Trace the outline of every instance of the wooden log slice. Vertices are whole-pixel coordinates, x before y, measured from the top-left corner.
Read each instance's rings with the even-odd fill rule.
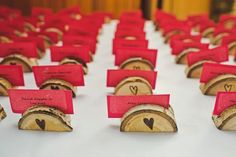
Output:
[[[236,41],[233,42],[232,42],[228,45],[229,51],[229,55],[233,55],[234,56],[235,55],[236,47]]]
[[[8,96],[8,89],[15,88],[13,86],[7,79],[0,77],[0,95],[3,96]]]
[[[143,78],[139,77],[128,77],[120,82],[115,88],[114,96],[115,95],[152,95],[152,88],[149,82]]]
[[[210,40],[213,36],[215,28],[211,27],[206,29],[202,32],[202,37],[205,38],[209,38]]]
[[[70,121],[70,117],[64,114],[64,113],[57,109],[52,107],[46,106],[37,105],[30,108],[23,113],[22,117],[19,121],[18,124],[18,128],[22,130],[30,130],[47,131],[66,132],[72,131],[73,129],[71,126]]]
[[[148,60],[136,57],[137,58],[130,58],[126,60],[120,65],[120,69],[136,70],[142,70],[153,71],[154,69],[154,67],[150,61],[148,61]]]
[[[167,109],[157,105],[148,104],[144,104],[132,108],[127,112],[126,112],[122,118],[121,122],[120,131],[125,132],[148,132],[152,133],[165,132],[177,132],[177,127],[174,116],[174,113],[171,107]]]
[[[219,130],[230,131],[236,131],[236,105],[235,105],[233,106],[232,106],[223,111],[220,115],[213,115],[212,118],[215,125]]]
[[[22,55],[16,54],[11,54],[13,55],[6,56],[0,63],[0,64],[5,65],[21,65],[23,69],[24,72],[32,72],[32,66],[38,65],[38,63],[36,59],[32,58],[28,58]]]
[[[46,81],[40,86],[40,89],[51,90],[71,90],[74,98],[76,95],[76,87],[74,86],[70,83],[66,81],[59,79],[50,79]]]
[[[49,32],[54,32],[58,34],[59,38],[59,40],[62,40],[63,33],[60,29],[52,27],[48,28],[44,31]]]
[[[175,60],[176,64],[187,64],[187,54],[190,52],[196,52],[200,50],[197,48],[189,48],[182,51],[182,52],[177,55],[176,56]]]
[[[174,30],[172,31],[167,33],[164,37],[164,43],[169,43],[170,37],[176,34],[180,34],[183,32],[179,30]]]
[[[221,33],[212,38],[211,43],[213,45],[220,45],[223,37],[229,34],[227,33]]]
[[[214,97],[217,93],[218,92],[235,92],[236,90],[236,75],[228,74],[224,74],[226,75],[220,75],[210,80],[209,82],[205,83],[201,83],[200,86],[200,90],[201,90],[203,94],[208,95],[214,95]]]
[[[0,105],[0,121],[1,121],[7,117],[7,115],[3,107]]]
[[[63,65],[78,64],[82,65],[84,74],[87,74],[88,73],[88,69],[87,65],[83,60],[79,58],[67,57],[68,58],[63,58],[65,59],[61,60],[59,64]]]

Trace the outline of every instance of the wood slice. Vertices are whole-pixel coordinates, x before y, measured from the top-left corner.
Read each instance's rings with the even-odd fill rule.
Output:
[[[4,36],[0,36],[0,43],[12,43],[12,40],[9,38]]]
[[[187,54],[190,52],[196,52],[200,50],[197,48],[189,48],[184,50],[176,56],[175,61],[177,64],[187,64]]]
[[[135,57],[137,58],[130,58],[126,60],[120,65],[120,69],[136,70],[143,70],[152,71],[154,70],[154,66],[149,61],[145,59],[139,58]]]
[[[30,130],[47,131],[66,132],[72,131],[73,129],[71,126],[70,121],[70,117],[64,114],[64,113],[57,109],[52,107],[46,106],[42,106],[38,105],[30,108],[23,113],[22,117],[19,121],[18,124],[18,128],[22,130]]]
[[[22,55],[16,54],[11,54],[13,55],[6,56],[0,63],[0,64],[5,65],[22,65],[23,71],[26,72],[32,72],[32,66],[38,65],[37,60],[33,58],[28,58]]]
[[[235,21],[233,20],[228,20],[224,23],[224,27],[227,29],[233,29],[235,26]]]
[[[59,38],[59,40],[62,40],[63,32],[57,28],[53,27],[49,27],[51,28],[48,28],[44,31],[49,32],[54,32],[58,34]]]
[[[229,55],[233,55],[234,56],[235,55],[236,47],[236,41],[233,42],[228,45],[229,49]]]
[[[180,34],[183,32],[179,30],[174,30],[168,33],[164,36],[164,43],[169,43],[170,37],[176,34]]]
[[[152,88],[149,82],[143,78],[139,77],[128,77],[120,82],[115,88],[114,96],[115,95],[152,95]]]
[[[0,77],[0,95],[3,96],[8,96],[8,89],[10,89],[15,88],[13,86],[7,79]]]
[[[210,28],[212,27],[205,29],[202,33],[203,38],[207,38],[211,39],[213,36],[215,28]]]
[[[37,52],[39,60],[40,59],[42,58],[47,54],[41,50],[42,49],[37,48]]]
[[[235,92],[236,90],[236,75],[228,74],[224,74],[226,75],[220,75],[214,78],[208,82],[206,83],[201,83],[200,86],[200,90],[201,90],[203,94],[208,95],[216,95],[218,91],[219,92]]]
[[[40,86],[40,89],[49,90],[71,90],[74,98],[76,95],[76,87],[74,86],[70,83],[66,81],[59,79],[50,79],[46,81]]]
[[[236,131],[236,106],[234,106],[236,105],[232,106],[223,111],[220,115],[213,115],[212,118],[215,125],[218,129],[226,131]]]
[[[171,107],[167,109],[157,105],[148,104],[144,104],[132,108],[127,112],[126,112],[122,118],[121,122],[120,131],[125,132],[148,132],[152,133],[165,132],[177,132],[177,127],[174,116],[174,113]]]
[[[223,37],[229,34],[227,33],[221,33],[211,39],[211,44],[214,45],[220,45]]]
[[[6,113],[3,107],[0,105],[0,121],[1,121],[7,117]]]
[[[82,65],[84,74],[86,75],[88,73],[88,69],[87,65],[82,59],[70,57],[71,58],[65,58],[62,60],[61,60],[59,64],[63,65],[74,64],[78,64]]]
[[[197,62],[190,66],[185,69],[185,73],[187,78],[200,78],[202,70],[203,64],[206,62],[214,62],[212,61],[207,60],[203,60],[198,62]]]

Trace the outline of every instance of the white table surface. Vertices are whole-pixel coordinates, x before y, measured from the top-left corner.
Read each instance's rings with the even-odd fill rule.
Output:
[[[111,51],[113,34],[115,29],[115,21],[110,24],[104,25],[103,34],[100,36],[96,54],[93,62],[89,64],[89,73],[85,78],[86,87],[78,87],[77,97],[73,100],[75,113],[72,117],[73,132],[67,133],[62,133],[18,130],[17,125],[20,115],[12,113],[9,102],[8,97],[0,97],[0,102],[4,107],[7,113],[7,118],[0,122],[0,157],[53,157],[51,156],[62,157],[70,156],[79,157],[134,157],[164,157],[168,156],[172,157],[176,156],[187,157],[224,156],[226,157],[235,156],[236,152],[236,132],[223,132],[216,129],[211,118],[212,113],[215,101],[215,97],[207,96],[203,96],[199,89],[199,80],[187,79],[184,73],[185,66],[175,64],[173,56],[170,55],[170,50],[169,46],[163,44],[163,40],[158,32],[155,33],[152,23],[148,22],[145,28],[150,43],[149,48],[158,48],[159,52],[157,65],[158,75],[155,94],[171,94],[170,100],[175,113],[178,129],[178,133],[166,134],[128,133],[123,133],[119,131],[120,119],[107,119],[107,112],[106,95],[111,93],[114,89],[106,87],[106,70],[114,68],[114,58]],[[32,73],[25,75],[26,88],[31,89],[36,88]],[[52,64],[49,59],[49,50],[46,57],[40,61],[40,65]],[[234,60],[231,58],[231,64]]]

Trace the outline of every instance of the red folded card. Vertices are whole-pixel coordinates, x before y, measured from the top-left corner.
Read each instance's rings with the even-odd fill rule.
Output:
[[[90,38],[92,37],[80,36],[68,35],[64,35],[62,41],[63,41],[63,45],[77,45],[79,46],[84,45],[89,46],[93,54],[94,52],[95,54],[96,48],[96,39]]]
[[[126,60],[130,58],[137,57],[139,57],[147,60],[151,62],[154,67],[156,66],[157,55],[158,51],[153,49],[144,49],[128,48],[124,48],[122,49],[118,49],[115,56],[115,65],[118,66]]]
[[[203,65],[203,69],[201,75],[200,82],[202,83],[206,83],[212,79],[220,75],[227,74],[231,74],[236,75],[236,66],[232,65],[228,65],[215,63],[204,63]]]
[[[126,78],[131,77],[141,77],[148,81],[152,87],[154,89],[155,89],[157,73],[156,71],[151,71],[135,70],[108,70],[107,73],[107,87],[115,87],[118,83]]]
[[[145,40],[146,36],[146,33],[144,31],[140,30],[127,31],[123,31],[123,30],[121,31],[116,31],[115,36],[115,38],[126,39],[128,37],[135,37],[135,40]]]
[[[224,45],[228,45],[233,42],[236,42],[236,38],[235,34],[231,34],[230,36],[224,36],[222,39],[222,43],[220,44]]]
[[[194,64],[199,61],[206,60],[214,61],[217,62],[221,62],[228,61],[228,47],[226,46],[219,46],[219,47],[207,50],[203,50],[198,52],[190,52],[187,56],[188,66],[190,66]]]
[[[37,86],[39,86],[46,81],[50,79],[61,79],[71,83],[74,86],[84,86],[84,77],[82,67],[82,65],[78,64],[76,65],[66,65],[48,66],[33,66],[33,71],[35,79]]]
[[[15,41],[18,42],[34,42],[36,44],[37,48],[41,50],[43,52],[45,52],[45,48],[44,41],[42,38],[35,36],[29,36],[27,37],[17,37],[13,40]]]
[[[210,28],[215,29],[216,25],[212,20],[205,20],[201,22],[199,26],[199,29],[200,33],[203,33],[205,30]]]
[[[200,50],[207,50],[209,45],[210,44],[204,44],[197,42],[192,42],[186,43],[179,41],[175,41],[174,43],[173,41],[172,48],[172,53],[173,55],[177,55],[179,54],[184,50],[192,48],[196,48]]]
[[[20,90],[12,89],[8,91],[11,107],[13,112],[16,113],[23,113],[29,108],[33,106],[40,105],[55,107],[61,110],[63,113],[68,114],[73,114],[74,112],[73,110],[72,93],[70,90]]]
[[[50,47],[51,55],[51,61],[57,61],[57,62],[62,60],[67,57],[76,58],[82,59],[85,63],[90,62],[90,57],[91,59],[89,52],[90,54],[90,50],[88,46],[82,46],[78,47],[67,45],[69,46],[62,46],[60,47],[56,46],[52,46]]]
[[[107,96],[107,100],[108,116],[110,118],[120,118],[130,109],[136,106],[146,104],[158,105],[163,107],[165,108],[169,108],[170,104],[169,103],[169,95],[148,95],[144,96]]]
[[[0,48],[1,52],[0,53],[0,57],[5,57],[12,54],[20,54],[29,58],[37,58],[37,53],[36,44],[32,42],[33,43],[14,42],[16,43],[2,43],[0,44]]]
[[[24,86],[24,84],[23,71],[22,66],[18,65],[0,65],[0,77],[1,77],[8,80],[12,85],[17,86]]]
[[[148,41],[146,40],[130,40],[118,39],[114,39],[113,42],[113,54],[116,54],[116,51],[121,48],[141,48],[139,49],[144,48],[142,49],[146,48],[147,50],[148,46]]]
[[[236,92],[218,92],[216,98],[215,106],[214,108],[213,115],[219,115],[226,109],[232,106],[236,105]]]
[[[142,27],[135,27],[137,26],[134,27],[133,25],[129,25],[122,23],[118,23],[116,27],[116,28],[117,31],[121,30],[132,31],[144,31],[144,28]]]
[[[234,15],[224,14],[220,16],[219,24],[220,23],[224,23],[231,20],[236,22],[236,17]]]
[[[200,43],[201,41],[201,37],[202,39],[201,35],[197,35],[195,36],[188,34],[175,34],[177,35],[173,35],[170,39],[170,44],[171,48],[173,44],[175,41],[180,41],[184,42],[188,40],[198,42]]]
[[[87,27],[87,25],[83,26],[83,24],[80,28],[78,25],[71,25],[70,24],[69,29],[66,33],[68,35],[76,35],[87,36],[93,38],[97,38],[98,33],[98,29],[94,28],[96,29],[89,29],[92,27]]]
[[[220,34],[224,34],[229,35],[231,34],[231,30],[227,29],[222,25],[217,25],[216,29],[215,27],[214,35],[215,37]]]

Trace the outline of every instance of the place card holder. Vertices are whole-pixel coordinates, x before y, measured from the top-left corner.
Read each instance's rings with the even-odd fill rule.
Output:
[[[11,65],[0,65],[0,95],[3,96],[8,96],[8,90],[11,89],[17,88],[19,86],[24,86],[24,82],[22,66],[18,65],[13,66]]]
[[[218,63],[226,61],[228,61],[228,47],[226,46],[221,46],[219,47],[207,50],[200,51],[196,53],[194,52],[190,52],[187,56],[188,65],[187,66],[185,70],[185,75],[186,73],[187,78],[200,78],[202,70],[202,67],[205,62],[213,62]]]
[[[222,38],[222,44],[220,45],[224,45],[228,46],[229,51],[229,55],[230,55],[234,56],[236,53],[235,54],[236,48],[236,37],[233,35],[229,35],[231,36],[226,36]]]
[[[88,72],[88,68],[87,63],[88,63],[92,60],[89,47],[87,46],[83,46],[77,47],[69,45],[67,46],[62,46],[60,47],[56,46],[52,46],[50,47],[51,55],[51,61],[54,61],[59,62],[60,65],[69,65],[78,64],[82,65],[84,74],[87,74]]]
[[[231,34],[231,30],[228,30],[223,27],[224,26],[220,26],[216,28],[214,32],[213,37],[211,39],[210,43],[213,45],[221,45],[223,37],[229,36]]]
[[[115,87],[114,94],[115,95],[152,95],[153,93],[152,89],[156,88],[155,87],[156,77],[157,73],[153,71],[133,70],[108,70],[107,73],[107,86],[110,87]]]
[[[48,66],[35,66],[33,67],[33,71],[36,83],[39,88],[39,89],[50,90],[71,90],[74,98],[76,96],[77,86],[84,86],[84,77],[82,67],[82,66],[78,64],[76,65],[68,65]]]
[[[4,43],[0,44],[0,46],[1,52],[0,57],[4,57],[3,58],[0,63],[2,65],[20,65],[23,67],[23,71],[26,72],[31,72],[32,70],[32,66],[38,65],[37,58],[37,54],[36,47],[35,43],[23,43],[17,42],[15,43]]]
[[[172,48],[172,54],[176,56],[175,59],[175,63],[178,64],[187,64],[187,54],[191,52],[197,52],[201,50],[205,50],[208,49],[209,44],[203,44],[198,42],[194,42],[184,43],[180,41],[177,41],[173,43]]]
[[[149,96],[107,96],[108,110],[108,118],[121,118],[120,131],[123,132],[136,132],[159,133],[173,133],[178,131],[177,126],[173,110],[169,104],[169,95],[153,95]]]
[[[6,118],[7,116],[7,115],[3,107],[0,105],[0,122]]]
[[[212,117],[212,119],[215,125],[219,130],[228,131],[236,131],[236,92],[218,92],[216,98],[216,99],[215,105]]]
[[[204,63],[200,80],[201,84],[200,85],[200,89],[204,95],[216,95],[218,91],[219,92],[232,92],[236,91],[236,74],[235,69],[236,67],[231,65],[226,65],[214,63]]]
[[[13,113],[20,113],[23,115],[18,122],[18,129],[23,130],[45,131],[62,132],[71,132],[73,129],[71,123],[71,119],[69,114],[73,114],[72,94],[71,91],[67,91],[41,90],[9,90],[9,96],[12,109]]]
[[[154,71],[156,65],[157,51],[158,50],[150,49],[139,49],[125,48],[123,49],[118,49],[116,54],[115,57],[115,65],[119,66],[119,69],[136,70],[141,70]]]

